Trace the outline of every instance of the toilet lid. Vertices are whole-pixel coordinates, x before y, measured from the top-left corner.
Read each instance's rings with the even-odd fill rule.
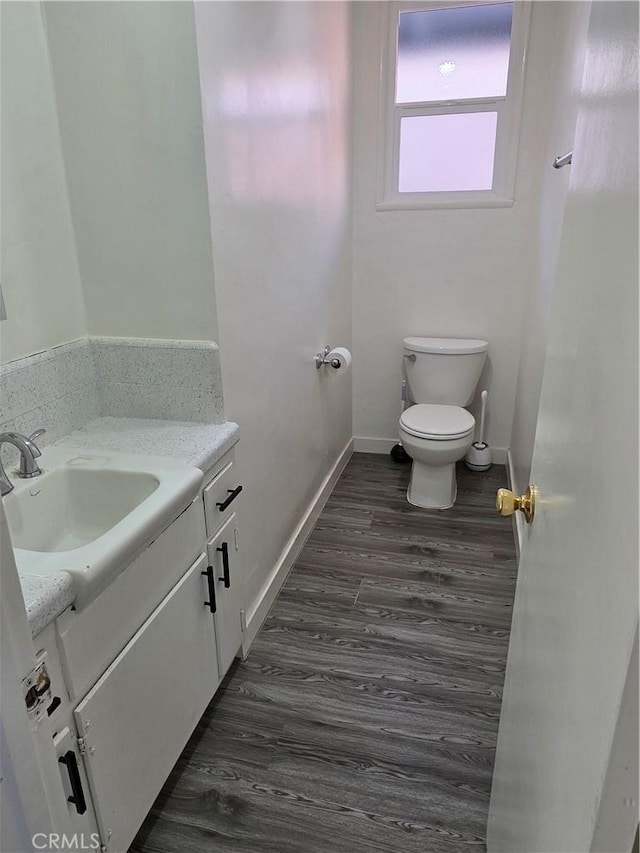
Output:
[[[404,411],[400,418],[400,424],[407,432],[418,437],[422,436],[441,440],[461,437],[469,434],[475,426],[475,418],[466,410],[457,406],[426,404],[417,404]]]
[[[473,339],[439,338],[420,337],[413,337],[403,338],[403,344],[406,350],[425,353],[456,354],[470,354],[486,352],[488,348],[488,344],[485,340]]]

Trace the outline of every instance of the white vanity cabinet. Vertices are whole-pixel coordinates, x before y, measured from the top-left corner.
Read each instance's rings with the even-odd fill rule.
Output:
[[[219,682],[213,614],[204,602],[209,600],[206,554],[202,554],[163,602],[139,630],[73,712],[78,733],[83,739],[84,757],[102,838],[110,850],[122,851],[127,849],[214,693]]]
[[[99,832],[103,851],[126,851],[233,660],[241,649],[243,574],[239,548],[238,508],[241,502],[232,450],[206,474],[201,492],[95,600],[80,610],[68,609],[36,639],[36,649],[55,675],[56,699],[48,709],[66,809],[60,820],[78,832]]]

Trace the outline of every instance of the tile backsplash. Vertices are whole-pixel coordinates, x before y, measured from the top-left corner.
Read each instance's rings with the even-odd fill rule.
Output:
[[[101,410],[92,345],[85,339],[56,347],[41,353],[16,360],[0,367],[0,431],[16,431],[27,435],[39,428],[46,428],[48,434],[41,440],[44,445],[55,441],[88,421],[100,415]]]
[[[40,442],[44,445],[53,442],[98,416],[127,417],[217,423],[224,422],[222,389],[218,346],[211,342],[93,337],[72,342],[0,366],[0,431],[14,430],[27,435],[39,428],[46,427],[47,433]],[[2,450],[3,459],[12,460],[16,453],[12,447]]]
[[[220,423],[224,420],[219,354],[217,346],[210,342],[172,341],[146,339],[93,337],[91,341],[93,346],[102,414],[117,417],[130,417]]]

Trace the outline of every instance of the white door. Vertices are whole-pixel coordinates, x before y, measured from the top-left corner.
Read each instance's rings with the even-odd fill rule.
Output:
[[[487,847],[490,853],[630,851],[638,820],[637,765],[637,703],[637,672],[630,662],[637,637],[638,609],[638,361],[637,338],[638,306],[638,82],[637,73],[638,5],[625,2],[596,2],[592,7],[568,198],[564,222],[531,477],[540,492],[534,522],[525,535],[515,601],[489,818]]]

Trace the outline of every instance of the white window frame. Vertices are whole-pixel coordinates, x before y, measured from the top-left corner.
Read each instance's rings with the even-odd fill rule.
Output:
[[[515,198],[515,185],[524,85],[525,66],[531,9],[531,0],[514,0],[506,96],[447,101],[406,103],[399,105],[395,104],[396,84],[398,25],[400,12],[433,10],[495,4],[506,0],[435,0],[435,2],[403,2],[381,3],[381,32],[383,41],[380,70],[378,136],[379,143],[376,211],[412,209],[511,207]],[[498,112],[497,131],[492,189],[479,191],[431,192],[402,193],[398,192],[400,124],[402,117],[439,115],[480,111]]]

